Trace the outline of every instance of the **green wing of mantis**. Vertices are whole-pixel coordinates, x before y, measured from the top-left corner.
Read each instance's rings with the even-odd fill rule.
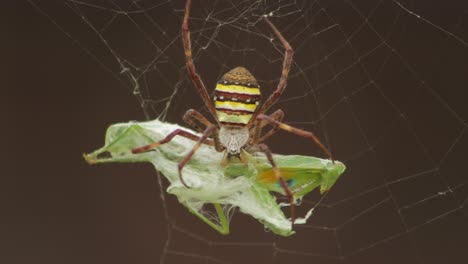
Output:
[[[323,193],[329,190],[335,183],[339,177],[345,170],[345,165],[338,161],[333,161],[309,156],[295,155],[274,155],[275,161],[280,170],[281,174],[288,184],[296,199],[301,198],[318,187],[320,187],[320,192]],[[240,175],[248,175],[255,178],[259,185],[270,191],[276,192],[285,195],[284,190],[273,172],[272,168],[265,157],[259,155],[256,157],[251,157],[249,162],[253,164],[253,169],[248,170],[246,166],[241,164],[235,164],[228,166],[225,170],[226,175],[233,177]]]
[[[308,193],[320,186],[320,192],[323,193],[332,187],[340,175],[344,172],[345,168],[344,164],[338,161],[333,162],[329,160],[325,160],[309,156],[289,155],[287,156],[276,157],[276,162],[282,175],[293,193],[295,198],[301,198]],[[260,166],[258,169],[257,181],[266,188],[271,191],[277,192],[284,195],[284,191],[270,166]]]

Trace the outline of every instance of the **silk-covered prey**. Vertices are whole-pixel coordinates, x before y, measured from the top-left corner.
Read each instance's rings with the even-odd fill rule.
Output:
[[[176,129],[182,129],[197,134],[193,131],[176,125],[155,120],[150,122],[116,124],[109,127],[106,134],[104,147],[84,156],[89,163],[125,162],[150,162],[170,183],[167,192],[177,196],[178,200],[194,214],[216,230],[223,234],[229,234],[229,218],[227,214],[234,208],[255,218],[271,231],[279,235],[288,236],[294,233],[290,219],[286,218],[281,208],[285,204],[279,204],[272,192],[276,192],[284,195],[284,191],[275,176],[267,159],[260,153],[250,156],[248,163],[230,163],[226,166],[222,167],[223,154],[216,151],[213,147],[202,145],[184,169],[185,181],[191,188],[186,188],[179,180],[177,165],[193,147],[195,142],[183,137],[176,137],[168,143],[160,146],[152,151],[138,155],[131,154],[131,150],[136,146],[140,146],[163,139],[168,134]],[[293,155],[274,155],[275,160],[284,178],[293,192],[295,201],[308,193],[319,187],[321,193],[329,190],[345,170],[344,164],[338,161],[334,161],[307,156]],[[305,224],[312,213],[311,209],[305,217],[296,219],[295,224]],[[206,207],[214,207],[216,215],[206,213]]]

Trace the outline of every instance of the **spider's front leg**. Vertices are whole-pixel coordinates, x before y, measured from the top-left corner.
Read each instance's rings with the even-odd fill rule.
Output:
[[[275,104],[283,93],[286,87],[289,73],[292,64],[293,54],[294,52],[288,41],[287,41],[276,27],[266,16],[264,19],[271,28],[276,36],[280,41],[285,49],[283,62],[283,66],[280,79],[276,89],[270,96],[263,104],[259,112],[260,113],[265,113],[271,106]]]
[[[191,0],[186,1],[185,11],[182,28],[182,35],[183,43],[186,59],[186,64],[188,72],[204,103],[205,104],[215,120],[217,120],[217,116],[215,106],[211,100],[206,88],[203,82],[197,72],[195,65],[193,61],[192,52],[192,48],[190,35],[189,24],[189,18],[190,14]]]

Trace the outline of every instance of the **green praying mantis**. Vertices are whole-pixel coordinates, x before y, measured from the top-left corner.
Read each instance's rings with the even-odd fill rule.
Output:
[[[150,162],[170,182],[167,192],[176,195],[180,203],[204,222],[222,234],[229,234],[229,214],[232,208],[237,207],[242,212],[250,215],[259,221],[267,228],[278,235],[287,236],[294,234],[291,222],[284,214],[281,208],[284,204],[279,204],[272,192],[284,195],[284,191],[274,174],[266,158],[262,155],[249,156],[249,163],[233,163],[223,167],[219,165],[224,156],[209,146],[202,146],[190,161],[184,169],[185,181],[190,184],[191,188],[184,187],[178,178],[177,164],[193,146],[194,142],[182,137],[175,137],[172,141],[146,153],[135,155],[131,153],[131,149],[162,139],[171,131],[178,128],[188,130],[177,125],[155,120],[147,122],[115,124],[109,127],[106,134],[104,147],[83,156],[90,164],[112,162]],[[302,199],[305,195],[318,188],[322,194],[329,190],[345,170],[345,165],[338,161],[333,161],[309,156],[293,155],[274,155],[275,160],[282,174],[293,194],[295,200]],[[296,219],[295,224],[305,224],[313,211],[309,211],[305,217]],[[215,215],[206,213],[209,206],[214,206]]]

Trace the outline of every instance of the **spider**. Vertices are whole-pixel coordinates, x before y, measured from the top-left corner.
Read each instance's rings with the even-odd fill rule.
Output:
[[[205,105],[216,122],[212,123],[198,111],[191,109],[186,112],[183,119],[186,123],[203,134],[201,136],[179,129],[173,131],[160,141],[144,146],[132,149],[133,154],[146,152],[171,141],[175,136],[182,136],[197,142],[193,148],[178,165],[179,179],[185,187],[189,188],[182,176],[182,170],[202,144],[213,146],[219,152],[224,152],[223,165],[227,165],[234,157],[241,161],[246,161],[246,153],[263,152],[266,156],[278,181],[284,190],[290,205],[291,221],[294,225],[295,215],[293,194],[275,162],[272,153],[264,141],[280,129],[309,139],[316,143],[326,154],[329,159],[333,160],[331,153],[327,149],[313,133],[290,126],[282,122],[285,113],[280,109],[269,115],[265,115],[266,111],[277,102],[286,87],[288,76],[292,62],[293,50],[290,45],[271,21],[265,15],[264,19],[285,48],[283,66],[280,80],[275,90],[264,103],[260,105],[260,88],[257,81],[245,67],[237,67],[223,75],[217,84],[212,102],[206,88],[197,72],[193,61],[189,26],[188,24],[191,4],[191,0],[187,0],[182,28],[182,36],[186,59],[187,70]],[[269,131],[262,135],[262,129],[267,125],[273,126]],[[200,124],[205,125],[204,130]]]

